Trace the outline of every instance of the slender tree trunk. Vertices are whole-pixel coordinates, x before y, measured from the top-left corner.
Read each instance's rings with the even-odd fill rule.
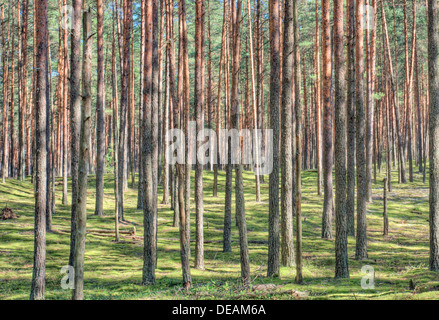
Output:
[[[245,203],[243,185],[242,164],[235,164],[235,188],[236,210],[236,217],[239,233],[240,254],[241,268],[241,280],[244,288],[248,288],[250,285],[250,265],[245,212]],[[241,47],[240,26],[242,5],[241,0],[233,0],[232,5],[232,51],[232,81],[231,104],[231,123],[232,127],[240,131],[239,103],[238,76],[240,64]]]
[[[158,159],[159,145],[159,122],[158,118],[159,100],[159,52],[158,54],[159,46],[159,42],[158,5],[158,1],[153,1],[152,10],[152,67],[151,82],[152,88],[151,92],[152,96],[151,103],[151,117],[152,141],[151,139],[152,147],[152,184],[153,188],[152,192],[153,200],[152,198],[153,210],[154,246],[154,267],[157,268],[157,208],[158,196],[157,192],[158,188],[158,175],[159,163]]]
[[[47,150],[46,167],[46,184],[47,182],[46,191],[46,231],[51,233],[52,227],[52,191],[51,187],[52,177],[52,165],[53,167],[52,157],[53,149],[51,143],[53,139],[52,135],[53,129],[52,119],[53,107],[51,91],[52,70],[51,65],[51,57],[50,42],[48,39],[47,61],[48,64],[46,76],[46,125],[46,146]],[[11,101],[11,105],[14,98],[13,92],[14,82],[15,81],[11,81]],[[14,72],[12,72],[11,80],[15,79],[14,78]]]
[[[438,5],[437,0],[428,0],[428,59],[429,81],[429,124],[430,178],[430,208],[429,213],[430,235],[430,256],[429,267],[431,271],[439,271],[439,187],[438,170],[437,166],[439,162],[439,149],[438,145],[439,139],[439,81],[438,70],[439,66],[438,35]]]
[[[105,129],[104,98],[104,66],[103,43],[103,23],[104,19],[103,4],[103,0],[97,0],[97,87],[96,110],[97,116],[96,131],[97,141],[96,160],[97,164],[96,173],[96,192],[95,215],[102,216],[103,214],[103,198],[104,194],[103,190],[104,182],[104,176],[105,134],[104,127]]]
[[[179,106],[180,102],[175,87],[175,53],[173,37],[173,24],[172,13],[173,1],[168,0],[168,12],[170,12],[168,20],[169,25],[168,25],[170,37],[169,45],[168,49],[170,89],[170,96],[172,97],[173,115],[173,125],[174,129],[182,129],[180,118],[180,110]],[[180,239],[181,257],[183,280],[183,288],[187,290],[191,287],[192,282],[191,277],[189,260],[190,256],[190,239],[188,236],[186,212],[184,204],[178,208],[180,223]],[[184,184],[184,168],[182,164],[177,164],[177,174],[179,178],[179,183]],[[183,204],[184,194],[184,188],[179,188],[178,200]]]
[[[302,271],[303,267],[302,256],[302,210],[301,208],[302,192],[301,172],[302,168],[302,134],[303,128],[302,121],[303,115],[302,106],[300,98],[301,89],[300,87],[301,83],[299,40],[299,31],[298,8],[298,0],[294,0],[293,5],[293,17],[294,39],[294,79],[295,101],[296,131],[296,154],[295,158],[296,180],[295,178],[296,186],[295,190],[296,218],[296,254],[295,258],[296,262],[296,272],[295,283],[299,284],[303,284],[303,278]]]
[[[146,285],[155,283],[155,268],[156,258],[154,212],[154,206],[153,157],[153,149],[152,142],[153,136],[152,129],[152,98],[153,92],[152,75],[153,26],[153,5],[152,0],[146,0],[145,5],[145,35],[146,45],[144,79],[144,87],[145,91],[143,111],[143,150],[144,170],[144,202],[143,206],[144,216],[144,260],[143,267],[142,284]]]
[[[223,57],[225,52],[226,42],[227,41],[226,36],[226,30],[227,25],[226,14],[225,5],[226,7],[226,1],[224,1],[224,7],[223,20],[222,31],[221,50],[219,66],[218,85],[217,97],[216,114],[216,125],[217,145],[219,148],[220,144],[220,129],[221,121],[220,123],[221,107],[221,81],[223,66]],[[214,175],[213,192],[213,196],[217,198],[218,186],[218,173],[219,161],[218,156],[216,163],[214,166]],[[224,248],[225,253],[231,251],[231,247],[227,247],[227,252],[225,246]]]
[[[204,52],[204,37],[205,39],[204,23],[205,5],[204,0],[196,0],[195,35],[195,89],[194,100],[196,119],[196,129],[197,133],[204,129],[204,106],[205,102],[204,95],[205,78],[204,75],[205,71]],[[204,212],[203,197],[203,165],[197,160],[195,174],[195,194],[196,216],[196,227],[195,268],[198,269],[204,269],[204,239],[203,216]],[[197,151],[203,142],[197,140]]]
[[[269,233],[268,256],[268,264],[267,277],[277,277],[280,275],[279,254],[280,245],[279,214],[279,110],[280,86],[279,82],[280,76],[280,23],[279,0],[274,0],[269,2],[270,38],[270,43],[271,57],[270,64],[271,68],[270,83],[270,124],[273,131],[272,154],[273,152],[273,166],[269,181]]]
[[[139,175],[138,194],[137,209],[143,210],[144,196],[145,195],[144,188],[144,173],[145,171],[144,166],[145,164],[143,158],[143,135],[144,129],[143,116],[144,94],[144,87],[145,65],[145,47],[146,45],[145,40],[146,32],[145,28],[146,24],[144,23],[145,19],[145,1],[141,1],[141,33],[140,46],[141,50],[140,57],[140,89],[139,124]]]
[[[127,141],[128,145],[127,147],[129,164],[129,168],[127,172],[127,180],[130,172],[131,174],[131,188],[134,189],[135,179],[135,146],[134,142],[135,136],[134,113],[134,108],[135,104],[134,93],[134,84],[135,80],[134,73],[134,47],[133,26],[131,26],[131,37],[133,40],[131,41],[130,60],[130,70],[128,92],[128,120]]]
[[[293,189],[292,185],[293,179],[293,155],[292,144],[293,134],[292,130],[293,100],[293,83],[294,51],[295,45],[293,20],[294,16],[294,0],[286,0],[284,7],[284,35],[283,54],[282,107],[282,114],[281,118],[282,122],[281,139],[282,143],[281,154],[281,233],[281,263],[285,266],[292,266],[294,259],[293,232]]]
[[[419,77],[418,56],[418,52],[416,42],[415,45],[415,90],[416,102],[415,102],[418,120],[418,130],[417,134],[418,142],[418,157],[419,169],[419,173],[423,173],[425,168],[425,164],[423,161],[423,125],[427,125],[422,121],[422,103],[420,100],[420,94],[419,83],[420,85]]]
[[[25,121],[25,116],[27,100],[26,94],[27,90],[26,72],[27,60],[27,50],[20,50],[21,58],[19,66],[19,138],[18,176],[22,182],[25,178],[25,166],[26,168],[25,149],[26,130]],[[28,12],[28,0],[23,0],[22,5],[21,14],[22,22],[20,31],[21,35],[21,48],[27,48]]]
[[[409,178],[410,182],[413,182],[413,176],[412,153],[411,116],[411,69],[409,65],[408,38],[407,8],[407,2],[408,1],[404,0],[404,28],[405,50],[405,62],[404,66],[405,70],[404,89],[404,109],[406,113],[406,123],[404,137],[404,153],[403,155],[405,158],[405,154],[407,150],[407,153],[409,164]],[[413,21],[413,28],[417,27],[416,26],[416,20]],[[412,55],[414,53],[412,49]],[[413,5],[416,6],[416,4]]]
[[[363,92],[364,86],[363,74],[364,70],[363,55],[363,10],[364,4],[363,0],[357,0],[356,3],[356,59],[356,143],[357,199],[357,213],[356,260],[362,260],[367,258],[367,235],[366,231],[367,226],[366,221],[366,183],[365,152],[364,148],[365,142],[365,121]]]
[[[412,110],[413,100],[414,95],[413,90],[414,86],[413,81],[415,71],[415,67],[416,37],[416,0],[413,0],[413,6],[412,13],[413,17],[412,42],[411,50],[410,65],[407,89],[408,94],[407,98],[408,102],[407,117],[408,146],[409,168],[409,176],[410,182],[413,182],[413,148],[412,137],[414,136],[414,132],[411,128],[415,126],[412,122],[413,114]]]
[[[9,106],[8,100],[9,96],[8,92],[9,84],[9,69],[10,35],[10,19],[11,3],[9,3],[8,8],[8,17],[6,22],[8,30],[6,36],[5,34],[4,7],[2,7],[2,31],[3,65],[3,73],[2,77],[3,85],[3,110],[2,133],[2,148],[1,169],[2,183],[5,183],[5,180],[8,173],[7,167],[8,165],[8,137],[8,110],[9,112],[8,104]],[[5,42],[7,37],[7,43]],[[34,51],[36,50],[36,45]]]
[[[68,97],[69,89],[71,94],[72,87],[68,88],[67,84],[68,78],[68,66],[69,62],[68,51],[68,29],[69,28],[65,27],[63,31],[63,52],[64,56],[63,75],[63,118],[62,120],[63,124],[63,157],[62,161],[63,165],[62,171],[63,181],[63,192],[62,201],[63,205],[67,205],[68,201],[67,185],[68,167],[68,135],[69,131],[68,120]],[[65,26],[67,26],[67,15],[65,15],[64,20]],[[76,111],[72,112],[70,109],[70,115],[74,114],[76,118],[77,113]],[[66,5],[67,0],[63,0],[63,5]],[[73,263],[73,255],[72,258],[68,261]],[[72,230],[74,230],[73,227],[74,220],[72,220]],[[74,248],[74,245],[71,249],[71,253]],[[71,157],[72,156],[77,153],[72,153]],[[73,201],[72,203],[72,211],[73,209]],[[73,181],[73,175],[72,177],[72,183]],[[73,235],[71,239],[74,239]],[[80,25],[80,18],[79,23]]]
[[[182,128],[184,128],[185,144],[189,147],[189,140],[190,126],[189,128],[190,113],[189,90],[190,90],[189,75],[188,41],[186,10],[186,1],[184,0],[181,5],[182,13],[180,22],[182,30],[181,34],[182,54],[182,61],[183,67],[182,72],[183,88],[182,113]],[[185,151],[185,161],[186,165],[184,167],[184,187],[182,181],[182,188],[184,188],[185,216],[185,241],[190,244],[190,207],[191,185],[191,166],[189,165],[190,161],[191,153],[193,150],[188,147]],[[190,245],[187,250],[190,257]]]
[[[164,156],[163,179],[163,195],[162,204],[169,204],[169,188],[170,170],[168,152],[169,143],[167,138],[165,138],[164,143]],[[168,61],[166,57],[165,72],[165,88],[164,111],[164,120],[163,124],[164,128],[164,136],[169,129],[169,121],[170,99],[169,85],[168,66]],[[174,222],[174,226],[178,226],[175,220]]]
[[[35,175],[35,216],[34,239],[34,256],[32,280],[30,300],[39,300],[44,299],[45,285],[45,272],[46,268],[45,264],[46,256],[46,204],[47,180],[46,164],[47,150],[46,145],[47,141],[46,136],[47,119],[46,115],[47,109],[47,97],[46,93],[47,87],[47,69],[48,63],[47,59],[48,37],[48,29],[47,0],[43,0],[35,2],[35,9],[36,35],[36,76],[35,119],[36,162]]]
[[[76,225],[77,224],[74,258],[74,264],[75,276],[74,289],[72,295],[72,300],[84,300],[84,295],[83,291],[84,283],[84,268],[85,246],[86,231],[87,209],[87,196],[88,174],[88,169],[90,165],[90,143],[92,114],[91,105],[92,101],[91,92],[91,66],[92,46],[91,23],[91,11],[89,9],[83,13],[83,53],[82,76],[82,94],[81,121],[80,148],[78,174],[78,189]]]
[[[259,142],[259,139],[257,133],[257,125],[258,121],[257,104],[256,92],[255,77],[255,70],[254,59],[250,58],[251,78],[251,83],[252,105],[253,118],[254,140],[255,144]],[[260,203],[260,185],[259,170],[258,166],[260,163],[259,151],[256,145],[254,146],[254,155],[256,160],[255,165],[255,183],[256,201]],[[253,57],[254,57],[253,36],[252,26],[251,11],[250,0],[247,0],[248,22],[249,37],[248,35],[249,43],[249,47],[250,57]]]
[[[321,92],[320,65],[320,57],[319,53],[320,47],[319,19],[318,8],[318,4],[319,0],[315,0],[315,18],[316,22],[315,31],[315,39],[316,43],[315,47],[316,81],[316,109],[315,113],[316,129],[316,141],[317,173],[317,190],[318,196],[322,194],[323,177],[322,174],[322,145],[321,122]]]
[[[347,122],[348,120],[347,143],[346,147],[347,151],[347,195],[346,210],[348,229],[348,236],[355,237],[355,72],[355,0],[348,0],[347,9],[348,40],[347,61],[348,80],[347,89]]]
[[[231,243],[232,209],[232,180],[233,170],[231,162],[231,138],[226,138],[227,157],[226,172],[225,199],[224,228],[223,239],[223,252],[232,252]],[[229,57],[230,37],[229,33],[230,27],[230,9],[229,0],[224,1],[224,15],[226,16],[225,55],[224,67],[225,79],[225,113],[224,111],[225,118],[225,122],[227,129],[230,129],[230,120],[228,116],[230,112],[230,105],[229,66]]]
[[[168,68],[169,64],[168,59],[166,54],[165,57],[165,71],[164,75],[165,79],[165,94],[163,99],[164,103],[163,107],[164,109],[163,134],[165,136],[163,150],[164,148],[164,155],[163,178],[163,195],[162,204],[169,204],[169,189],[170,169],[168,153],[169,142],[166,137],[167,133],[170,128],[169,123],[170,103],[169,80],[169,72]],[[164,10],[166,13],[166,27],[168,24],[168,12],[166,7]],[[166,1],[163,1],[161,5],[161,11],[162,7],[166,6]],[[174,218],[174,226],[178,226]],[[167,35],[166,41],[169,42],[169,36]],[[164,25],[165,21],[162,22]]]
[[[257,96],[258,119],[258,129],[262,129],[262,133],[261,140],[262,140],[261,151],[265,151],[265,140],[264,121],[264,69],[263,40],[263,36],[262,3],[261,5],[262,0],[256,0],[256,43],[257,51],[255,59],[256,59],[256,70],[257,88],[256,86]],[[264,175],[260,175],[260,182],[264,183]]]
[[[15,178],[16,163],[15,162],[15,125],[14,121],[15,111],[15,67],[14,65],[15,59],[15,6],[16,5],[12,4],[12,16],[11,29],[12,37],[11,42],[12,46],[11,55],[11,83],[9,104],[10,110],[10,130],[9,134],[10,140],[9,157],[8,155],[9,161],[9,176]],[[50,47],[49,49],[49,57],[50,55]]]
[[[383,203],[384,201],[383,208],[384,206],[383,213],[383,235],[386,236],[388,235],[389,224],[387,210],[387,189],[388,185],[387,181],[387,177],[383,180],[384,188]]]
[[[128,117],[129,97],[130,67],[130,45],[131,37],[132,15],[132,0],[126,0],[124,3],[123,40],[122,69],[122,73],[121,82],[122,86],[121,91],[120,115],[119,152],[119,163],[118,167],[119,183],[119,210],[119,219],[123,221],[124,219],[124,191],[126,190],[127,182],[127,177],[128,133],[127,125]]]
[[[366,123],[366,200],[371,203],[372,199],[372,176],[373,154],[373,139],[374,107],[374,95],[375,73],[376,51],[376,30],[375,26],[368,25],[372,22],[370,18],[366,18],[366,42],[367,46],[366,53],[367,86]],[[376,18],[376,0],[366,0],[366,16]],[[369,5],[369,1],[372,1],[372,5]],[[370,9],[373,13],[369,12]]]
[[[347,244],[347,233],[348,229],[347,225],[346,204],[346,144],[346,122],[347,118],[345,84],[345,59],[344,55],[343,0],[336,0],[334,3],[334,39],[335,45],[334,52],[335,96],[335,104],[334,109],[335,117],[334,121],[335,131],[335,185],[336,189],[335,200],[336,233],[335,250],[335,278],[349,278]]]
[[[329,17],[330,15],[329,0],[322,0],[322,18],[323,42],[322,47],[323,75],[323,100],[324,122],[324,152],[323,156],[324,196],[322,223],[322,239],[332,239],[333,199],[333,180],[332,176],[333,156],[332,134],[333,130],[333,118],[331,100],[332,65],[331,56],[331,33]]]
[[[309,126],[308,103],[308,95],[307,78],[305,60],[306,60],[304,55],[301,71],[302,76],[303,96],[303,105],[304,111],[303,109],[304,114],[303,125],[303,153],[302,151],[303,170],[307,170],[310,168],[309,161]]]
[[[114,180],[115,212],[114,216],[115,222],[115,239],[117,243],[119,240],[119,214],[118,210],[119,206],[118,189],[119,191],[118,168],[118,155],[119,153],[118,148],[119,134],[118,125],[119,121],[118,116],[118,99],[117,92],[118,88],[117,84],[116,65],[116,34],[115,20],[116,16],[114,3],[113,1],[112,24],[112,98],[113,120],[113,133],[114,137],[113,142],[113,151],[114,157],[113,161],[114,173]]]
[[[81,69],[80,65],[81,45],[81,16],[82,0],[72,0],[72,5],[74,13],[71,36],[70,89],[70,117],[71,165],[72,189],[71,225],[70,255],[69,260],[69,265],[74,266],[74,255],[76,238],[77,220],[78,177],[79,153],[81,118],[81,96],[80,89]]]
[[[386,128],[387,144],[387,148],[386,152],[387,156],[387,176],[388,190],[390,191],[392,190],[391,173],[392,168],[391,167],[391,155],[392,151],[391,130],[391,114],[392,110],[391,105],[389,94],[389,83],[387,75],[388,69],[389,69],[387,65],[388,63],[386,58],[384,58],[384,71],[385,69],[384,76],[385,90],[386,96],[385,94],[386,114]],[[384,39],[384,32],[383,34],[383,41]],[[383,49],[384,47],[384,40],[383,42]]]

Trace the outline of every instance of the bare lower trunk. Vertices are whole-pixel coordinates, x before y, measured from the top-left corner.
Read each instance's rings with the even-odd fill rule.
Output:
[[[74,266],[74,255],[76,236],[76,225],[78,186],[78,176],[79,154],[80,132],[81,124],[80,120],[81,116],[81,97],[80,88],[81,70],[80,59],[81,33],[81,16],[82,0],[73,0],[72,4],[74,11],[74,17],[72,34],[71,38],[70,87],[70,126],[71,132],[70,136],[71,146],[71,166],[72,188],[71,228],[70,254],[69,265]]]
[[[283,49],[283,78],[282,83],[283,87],[282,92],[282,122],[281,139],[283,147],[281,149],[281,168],[282,172],[281,181],[281,263],[285,266],[292,266],[294,259],[293,234],[293,225],[292,221],[293,217],[293,188],[292,184],[293,180],[293,158],[292,141],[293,137],[292,126],[293,121],[292,117],[293,101],[292,97],[293,89],[294,46],[293,19],[293,1],[289,0],[285,2],[284,11],[284,29],[285,35]]]
[[[343,0],[338,0],[334,2],[334,20],[335,62],[334,66],[335,82],[335,120],[334,124],[335,128],[335,182],[336,186],[335,205],[336,227],[335,260],[335,278],[349,278],[347,243],[347,233],[346,196],[346,105],[345,82],[345,59],[344,55],[343,4]]]
[[[322,0],[322,16],[323,42],[322,46],[323,74],[323,101],[324,123],[324,143],[323,166],[324,188],[324,197],[322,221],[322,238],[327,239],[332,239],[333,195],[333,188],[332,169],[333,163],[332,126],[333,118],[331,100],[331,76],[332,72],[331,57],[331,37],[329,15],[330,15],[329,0]]]
[[[362,260],[367,258],[366,210],[366,183],[365,152],[364,148],[365,138],[365,118],[363,102],[363,91],[364,87],[363,82],[363,70],[364,72],[363,61],[363,0],[357,0],[356,3],[356,152],[357,174],[357,224],[356,259]]]
[[[86,231],[87,209],[87,197],[88,169],[90,165],[90,151],[91,117],[92,113],[91,106],[92,101],[91,92],[91,58],[92,52],[91,39],[91,13],[89,9],[83,13],[83,54],[82,77],[82,96],[83,98],[81,112],[80,154],[79,155],[78,187],[77,210],[77,218],[76,222],[77,226],[74,256],[74,264],[75,276],[74,289],[72,295],[72,300],[84,300],[84,295],[83,291],[84,283],[84,268],[85,246]]]
[[[439,59],[438,42],[438,5],[436,0],[428,0],[428,58],[429,80],[429,139],[430,161],[430,209],[429,213],[430,235],[430,258],[429,265],[431,271],[439,271],[439,187],[438,170],[437,166],[439,162],[439,96],[438,57]]]
[[[195,45],[195,91],[194,100],[196,119],[196,129],[199,133],[204,127],[204,91],[205,79],[204,75],[205,71],[204,52],[204,37],[205,39],[204,23],[205,5],[204,0],[196,0]],[[195,194],[196,216],[196,235],[195,258],[195,269],[204,269],[204,239],[203,216],[204,212],[203,195],[203,165],[197,160],[195,171]],[[197,151],[203,142],[197,140]]]
[[[269,231],[268,264],[267,277],[278,277],[280,273],[279,254],[280,249],[279,210],[279,143],[278,139],[279,135],[279,104],[280,86],[279,82],[280,76],[280,23],[279,0],[274,0],[270,2],[270,39],[271,57],[270,64],[271,68],[270,85],[270,122],[273,133],[273,141],[272,145],[273,157],[273,166],[269,181]]]
[[[355,237],[355,0],[348,0],[348,14],[347,12],[348,34],[347,66],[348,76],[347,103],[347,123],[348,121],[347,143],[346,147],[347,151],[347,198],[346,209],[348,229],[348,236]]]
[[[104,103],[104,66],[103,43],[103,21],[104,17],[102,0],[97,0],[97,62],[98,66],[97,71],[97,88],[96,111],[97,115],[96,132],[97,141],[96,160],[97,164],[96,171],[96,192],[95,215],[102,216],[103,214],[103,201],[104,191],[103,193],[104,181],[103,177],[104,171],[105,139],[105,134],[104,130],[105,126]]]
[[[46,109],[47,98],[46,94],[47,86],[47,66],[48,29],[47,6],[47,0],[37,1],[35,5],[37,31],[36,46],[37,50],[36,59],[36,71],[35,124],[36,157],[35,178],[35,199],[34,256],[32,280],[30,300],[39,300],[44,299],[45,283],[45,272],[46,268],[45,264],[46,256],[46,201],[46,188],[47,184],[46,167],[47,147],[46,132],[47,128]]]

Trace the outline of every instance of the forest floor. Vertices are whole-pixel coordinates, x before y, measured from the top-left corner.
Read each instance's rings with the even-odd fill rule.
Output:
[[[158,263],[156,273],[156,286],[142,286],[143,212],[136,209],[137,199],[137,189],[128,189],[125,196],[125,218],[128,222],[121,230],[136,228],[136,236],[123,234],[119,243],[114,243],[114,235],[88,233],[86,239],[84,295],[86,299],[363,299],[439,299],[439,274],[428,271],[429,244],[428,205],[428,184],[422,184],[422,174],[415,173],[415,182],[404,185],[397,185],[397,173],[393,172],[393,190],[388,197],[389,236],[383,237],[382,232],[383,191],[382,182],[384,171],[378,175],[378,184],[373,185],[373,202],[368,206],[367,225],[369,261],[355,261],[355,238],[349,237],[348,244],[350,279],[334,280],[334,240],[321,240],[321,218],[323,197],[316,194],[316,171],[303,172],[303,223],[304,285],[294,284],[295,267],[281,267],[280,279],[266,278],[268,226],[268,176],[261,187],[262,203],[255,202],[254,175],[250,172],[244,172],[245,201],[248,233],[250,254],[252,285],[265,284],[276,284],[276,289],[244,292],[240,287],[240,267],[238,231],[234,224],[232,229],[233,253],[222,253],[222,244],[225,180],[225,172],[220,172],[218,198],[212,198],[213,173],[205,171],[204,180],[205,240],[214,241],[205,244],[205,270],[191,269],[193,288],[186,294],[182,289],[178,228],[172,227],[173,213],[168,205],[160,204],[163,196],[159,187],[158,237]],[[25,182],[10,179],[4,184],[0,184],[0,210],[7,205],[18,215],[17,219],[0,221],[0,299],[28,299],[31,285],[33,259],[34,195],[29,176]],[[53,217],[53,232],[47,234],[46,285],[46,299],[71,299],[71,290],[61,288],[62,267],[68,264],[69,248],[70,206],[61,205],[62,187],[61,179],[56,180],[56,212]],[[105,176],[105,190],[104,217],[94,216],[95,196],[95,176],[89,178],[87,229],[114,229],[114,181],[111,173]],[[373,266],[375,273],[375,289],[362,289],[361,280],[366,274],[361,270],[364,265]],[[194,202],[191,202],[192,212],[192,240],[195,232]],[[192,243],[192,264],[194,255],[194,243]]]

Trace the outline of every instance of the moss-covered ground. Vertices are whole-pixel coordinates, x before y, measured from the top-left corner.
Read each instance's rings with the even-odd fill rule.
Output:
[[[355,238],[349,236],[348,243],[350,280],[334,280],[334,240],[321,240],[321,218],[323,197],[316,194],[316,171],[303,171],[303,227],[304,285],[294,284],[295,267],[281,267],[280,279],[266,278],[268,226],[268,183],[261,184],[262,203],[255,202],[254,175],[250,172],[244,172],[245,204],[249,241],[259,240],[259,243],[249,243],[252,285],[273,283],[279,286],[275,291],[242,291],[240,287],[240,275],[238,231],[234,224],[232,229],[233,253],[223,253],[221,240],[223,229],[225,172],[220,172],[218,197],[212,197],[213,173],[204,171],[204,222],[205,240],[215,240],[205,244],[205,271],[192,269],[193,288],[187,293],[181,289],[181,276],[178,228],[172,227],[173,215],[169,205],[161,204],[163,190],[159,187],[158,238],[158,263],[156,273],[157,282],[154,286],[141,286],[143,241],[130,235],[121,235],[121,242],[116,243],[112,235],[87,234],[85,260],[85,299],[296,299],[295,290],[307,294],[306,299],[439,299],[439,275],[428,270],[429,247],[428,202],[428,184],[422,183],[422,175],[415,172],[415,182],[402,185],[397,184],[394,171],[393,191],[389,193],[388,210],[390,225],[389,236],[382,236],[383,189],[382,182],[385,172],[378,174],[377,183],[373,185],[373,202],[368,205],[367,223],[369,261],[355,261]],[[33,257],[34,198],[33,189],[29,176],[25,182],[10,179],[4,184],[0,184],[0,207],[9,206],[19,217],[14,220],[0,221],[0,299],[28,299],[31,285]],[[46,299],[70,299],[72,291],[61,288],[62,266],[68,265],[70,216],[70,206],[61,205],[62,181],[57,179],[56,188],[56,212],[53,217],[53,232],[47,234]],[[114,226],[114,181],[111,173],[105,176],[105,188],[104,217],[94,216],[95,196],[95,178],[92,174],[89,179],[87,228],[112,230]],[[120,228],[126,230],[135,226],[137,236],[143,236],[143,212],[137,209],[137,188],[129,188],[125,195],[125,217],[128,223]],[[361,278],[367,274],[360,271],[364,265],[373,266],[375,273],[375,289],[361,289]],[[192,237],[194,240],[194,207],[192,202]],[[409,287],[410,279],[414,283],[415,289]],[[192,264],[194,252],[194,243],[192,243]]]

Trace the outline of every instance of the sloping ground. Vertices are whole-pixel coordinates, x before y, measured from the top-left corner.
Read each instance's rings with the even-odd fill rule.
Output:
[[[123,234],[120,243],[115,243],[111,234],[91,233],[87,235],[85,261],[85,299],[435,299],[439,298],[439,275],[428,271],[428,185],[422,184],[422,175],[416,174],[415,182],[402,186],[393,181],[394,190],[389,194],[388,211],[390,226],[389,236],[382,237],[382,182],[374,185],[374,201],[368,208],[368,261],[354,261],[355,239],[349,238],[349,263],[351,279],[347,280],[334,280],[334,241],[320,240],[321,224],[322,198],[316,195],[316,172],[303,172],[303,220],[304,285],[294,285],[295,268],[281,267],[281,279],[266,279],[268,224],[268,183],[262,185],[262,203],[255,202],[253,173],[244,172],[246,208],[249,239],[252,285],[273,284],[277,286],[263,286],[249,292],[240,291],[239,282],[240,271],[239,258],[238,229],[233,225],[233,253],[223,253],[221,244],[223,223],[225,172],[220,172],[218,198],[212,198],[213,173],[205,172],[204,182],[205,220],[205,260],[206,271],[192,269],[193,287],[189,293],[182,292],[178,232],[178,228],[172,228],[173,213],[167,205],[159,205],[158,224],[158,249],[157,284],[149,287],[141,286],[142,258],[143,212],[136,209],[137,199],[137,189],[128,189],[125,198],[125,216],[128,221],[124,229],[131,230],[134,224],[137,235]],[[28,299],[31,285],[33,257],[33,213],[34,207],[33,188],[28,177],[25,183],[9,179],[5,184],[0,184],[0,210],[7,205],[18,215],[19,219],[0,221],[0,299]],[[53,217],[53,233],[47,233],[46,299],[71,299],[71,290],[61,288],[61,268],[68,264],[70,216],[70,207],[61,205],[62,183],[56,183],[56,212]],[[114,223],[113,176],[108,174],[105,178],[105,217],[94,216],[95,186],[94,176],[90,176],[90,184],[88,194],[88,229],[101,229],[112,230]],[[360,271],[364,265],[373,266],[375,274],[375,288],[361,289],[361,279],[367,274]],[[192,230],[194,239],[195,218],[192,210]],[[384,174],[379,174],[378,181],[382,181]],[[160,189],[159,204],[163,198]]]

